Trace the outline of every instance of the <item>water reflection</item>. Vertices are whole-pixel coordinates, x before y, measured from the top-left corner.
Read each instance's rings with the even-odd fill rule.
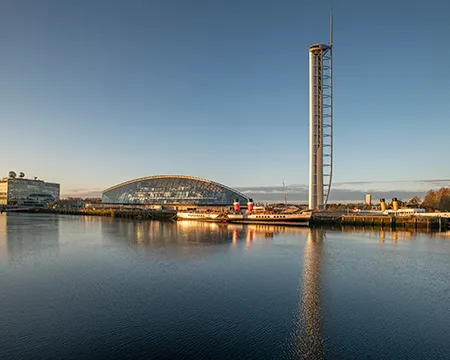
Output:
[[[105,218],[102,222],[102,230],[104,241],[121,241],[125,240],[129,243],[141,246],[164,246],[173,245],[196,246],[208,246],[216,244],[229,244],[233,247],[237,247],[241,243],[247,248],[251,247],[255,242],[274,239],[278,236],[296,235],[309,232],[307,228],[289,227],[255,224],[231,224],[190,221],[167,222],[153,221],[133,221],[117,219],[111,219]]]
[[[323,342],[324,338],[322,324],[321,290],[322,286],[321,282],[324,232],[322,229],[311,229],[308,234],[304,250],[304,265],[302,278],[303,283],[299,291],[300,304],[297,319],[298,323],[294,338],[296,354],[292,354],[291,357],[307,359],[322,359],[324,352]]]
[[[411,241],[421,237],[425,233],[416,231],[408,230],[400,230],[370,229],[352,228],[346,227],[342,228],[342,232],[346,233],[350,233],[359,237],[367,238],[367,237],[379,239],[379,244],[384,244],[387,242],[394,244],[400,241]],[[432,236],[440,233],[427,233],[426,232],[427,236]]]
[[[196,222],[195,225],[188,222],[133,221],[116,219],[108,219],[102,222],[102,231],[105,241],[114,240],[122,241],[125,240],[129,243],[141,246],[157,246],[180,245],[206,245],[216,243],[221,243],[231,241],[231,236],[224,225],[213,223],[208,223]]]
[[[6,226],[6,219],[7,217],[5,213],[4,214],[0,214],[0,262],[7,259],[8,255],[7,254],[7,247]]]
[[[434,238],[438,238],[450,240],[450,231],[445,231],[447,232],[438,232],[430,234],[430,236]]]
[[[432,237],[433,238],[450,238],[450,231],[429,230],[423,229],[401,228],[393,229],[387,228],[367,227],[347,226],[343,226],[332,230],[335,232],[349,233],[363,237],[371,237],[378,238],[380,243],[390,242],[395,243],[398,241],[410,241],[419,239]]]
[[[27,214],[2,214],[0,217],[0,259],[7,259],[11,264],[25,263],[30,260],[39,262],[44,261],[44,257],[53,257],[59,255],[59,224],[60,218],[54,216]]]

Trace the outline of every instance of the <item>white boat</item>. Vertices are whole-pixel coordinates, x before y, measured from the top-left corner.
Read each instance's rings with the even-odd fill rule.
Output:
[[[258,213],[252,214],[228,214],[226,219],[230,222],[250,222],[259,223],[274,223],[305,222],[309,221],[311,217],[311,213],[287,214],[280,213],[276,214]]]
[[[215,220],[219,215],[219,213],[211,213],[191,212],[177,212],[177,218],[183,220]]]

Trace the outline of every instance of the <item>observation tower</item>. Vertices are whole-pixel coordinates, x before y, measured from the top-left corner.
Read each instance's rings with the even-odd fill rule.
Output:
[[[333,158],[333,107],[332,84],[332,35],[333,31],[332,22],[332,11],[330,14],[330,39],[329,44],[315,44],[309,47],[309,82],[310,86],[309,97],[310,101],[309,110],[309,209],[325,209],[330,192],[332,178]]]

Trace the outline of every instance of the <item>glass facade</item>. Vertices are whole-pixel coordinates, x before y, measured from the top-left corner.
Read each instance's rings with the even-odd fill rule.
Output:
[[[4,181],[0,180],[0,205],[6,205],[7,203],[8,193],[7,191],[8,185],[7,181]]]
[[[60,184],[48,183],[41,180],[37,180],[21,178],[10,178],[3,180],[0,184],[0,200],[6,197],[6,204],[11,205],[31,205],[44,204],[55,200],[59,200],[60,194]],[[2,191],[3,187],[6,191]]]
[[[248,197],[228,187],[209,180],[186,176],[153,176],[134,180],[123,183],[103,191],[102,202],[110,204],[156,204],[221,205],[227,205],[232,204],[234,199],[238,199],[240,203],[247,203]]]

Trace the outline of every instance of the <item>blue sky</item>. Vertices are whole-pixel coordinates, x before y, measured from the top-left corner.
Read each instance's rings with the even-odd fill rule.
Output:
[[[330,6],[334,9],[335,160],[334,179],[341,183],[383,181],[387,189],[390,182],[450,178],[447,155],[450,151],[448,101],[450,94],[449,1],[411,1],[407,6],[402,1],[275,1],[251,0],[57,1],[13,1],[2,1],[0,16],[0,121],[2,131],[0,173],[14,170],[62,184],[62,194],[97,191],[136,177],[159,174],[184,174],[208,178],[235,187],[280,185],[282,180],[289,184],[308,184],[308,49],[311,44],[328,41],[328,16]]]

